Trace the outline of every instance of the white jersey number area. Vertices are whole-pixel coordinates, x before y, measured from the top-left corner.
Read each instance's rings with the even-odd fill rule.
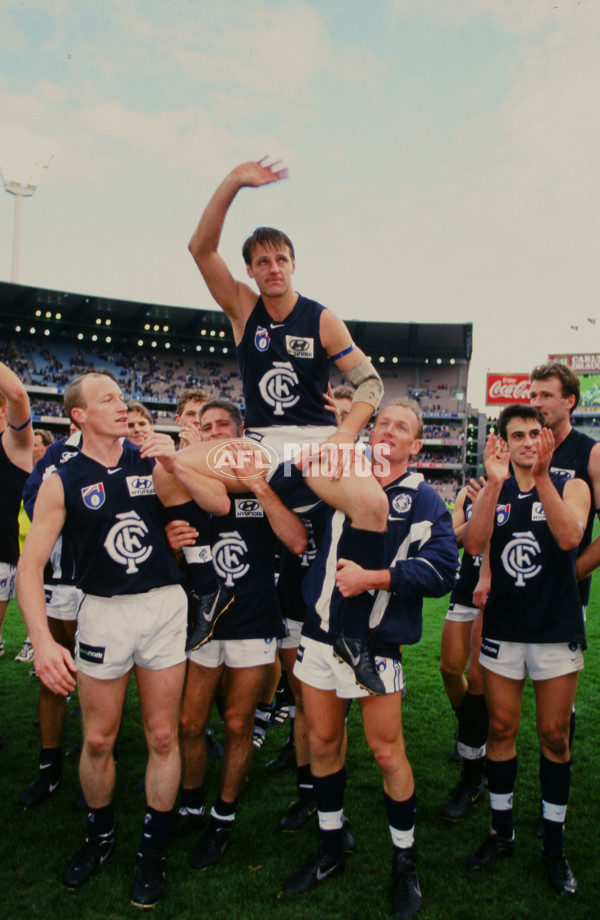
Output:
[[[152,546],[143,545],[148,532],[148,527],[135,511],[116,514],[117,522],[110,529],[104,543],[104,546],[112,560],[121,565],[126,566],[126,574],[131,575],[138,573],[140,565],[147,561],[153,550]]]

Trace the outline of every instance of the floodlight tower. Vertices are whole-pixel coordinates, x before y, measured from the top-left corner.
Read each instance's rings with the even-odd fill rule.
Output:
[[[33,196],[53,158],[52,154],[47,163],[43,164],[36,162],[28,175],[24,177],[22,173],[13,173],[12,179],[0,165],[0,175],[4,185],[5,191],[14,196],[13,250],[12,255],[11,282],[19,283],[21,252],[21,246],[23,215],[23,199]]]

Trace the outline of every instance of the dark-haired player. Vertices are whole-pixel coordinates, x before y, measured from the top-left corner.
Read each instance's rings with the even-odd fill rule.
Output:
[[[86,841],[67,867],[63,880],[69,888],[81,888],[112,853],[114,837],[112,798],[115,780],[113,753],[131,670],[135,671],[149,756],[145,779],[147,807],[130,900],[138,907],[151,907],[165,891],[164,855],[171,828],[172,811],[181,773],[177,726],[185,669],[186,596],[180,584],[181,577],[164,537],[162,510],[152,480],[155,459],[170,466],[175,448],[169,435],[151,434],[141,450],[125,439],[128,432],[126,407],[119,385],[108,375],[93,373],[75,379],[65,393],[65,409],[82,430],[83,440],[80,452],[48,477],[39,490],[33,522],[20,561],[19,602],[35,649],[36,673],[52,692],[68,694],[75,688],[75,670],[82,713],[84,737],[80,763],[80,782],[88,808]],[[86,594],[79,611],[75,662],[69,651],[53,639],[48,627],[43,582],[44,567],[61,532],[74,550],[77,584]]]
[[[544,824],[543,859],[551,886],[559,893],[573,894],[578,887],[562,849],[562,832],[569,794],[571,769],[569,725],[585,643],[583,611],[575,571],[577,550],[584,532],[590,506],[589,488],[581,481],[549,473],[555,442],[540,412],[530,405],[508,405],[499,416],[499,436],[489,435],[485,453],[487,484],[475,505],[462,537],[466,551],[475,555],[489,546],[491,589],[484,609],[480,658],[490,723],[487,747],[487,770],[493,825],[484,843],[466,859],[468,867],[477,870],[514,853],[513,793],[517,772],[516,737],[520,723],[523,688],[527,674],[534,682]],[[515,473],[510,476],[509,461]]]
[[[385,497],[373,477],[353,475],[351,460],[357,435],[379,405],[383,385],[372,363],[353,342],[344,323],[332,311],[294,291],[292,280],[296,258],[291,240],[282,231],[260,227],[245,241],[242,251],[248,277],[255,282],[259,292],[234,278],[217,250],[225,219],[234,198],[242,188],[259,187],[287,177],[287,171],[261,161],[239,165],[225,178],[208,203],[188,246],[212,295],[231,321],[246,403],[246,436],[269,448],[278,466],[271,483],[287,504],[297,510],[311,503],[310,490],[298,491],[294,475],[294,453],[304,446],[303,464],[311,489],[319,498],[347,513],[352,522],[342,550],[345,556],[371,568],[382,558],[387,509]],[[344,631],[335,650],[348,661],[357,662],[357,680],[374,693],[383,690],[368,644],[367,607],[361,597],[345,603]],[[325,398],[332,361],[355,388],[354,402],[342,425],[335,429]],[[228,478],[207,468],[204,451],[179,456],[175,473],[202,505],[200,473],[220,482],[224,499]],[[323,463],[326,455],[331,466]]]
[[[267,668],[277,657],[277,638],[283,636],[284,629],[276,594],[274,565],[277,536],[294,552],[301,552],[306,546],[306,532],[298,517],[286,507],[261,475],[245,478],[246,494],[234,495],[228,515],[213,517],[210,523],[210,555],[217,574],[224,584],[235,591],[235,598],[227,610],[215,617],[209,640],[189,652],[181,718],[181,740],[183,767],[182,786],[178,822],[180,829],[198,822],[205,810],[205,790],[206,750],[204,732],[218,687],[224,677],[225,693],[224,703],[225,749],[217,798],[211,810],[207,828],[191,854],[190,864],[193,869],[204,869],[220,862],[230,841],[239,797],[245,782],[253,753],[252,736],[255,708]],[[200,423],[203,440],[215,446],[242,436],[243,429],[241,415],[237,407],[226,398],[207,401],[200,411]],[[169,495],[169,516],[181,521],[199,522],[198,535],[202,534],[204,512],[192,503],[180,483]],[[182,544],[187,561],[187,575],[192,588],[198,573],[195,546]]]

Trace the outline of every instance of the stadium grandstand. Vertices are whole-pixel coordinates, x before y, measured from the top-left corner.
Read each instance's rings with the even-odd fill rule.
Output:
[[[158,430],[175,433],[174,414],[178,395],[188,387],[203,387],[214,397],[229,397],[243,410],[243,399],[230,324],[221,311],[147,304],[0,282],[0,358],[19,374],[29,392],[35,425],[63,435],[69,423],[63,414],[62,393],[72,378],[86,369],[109,368],[116,377],[128,399],[139,399],[152,411]],[[387,323],[347,321],[353,339],[372,359],[384,380],[386,400],[408,395],[419,403],[425,424],[423,447],[414,464],[436,488],[445,500],[452,501],[467,475],[472,475],[475,458],[470,456],[469,420],[481,416],[466,403],[468,372],[472,349],[472,324]],[[345,381],[336,371],[331,382],[333,387]]]

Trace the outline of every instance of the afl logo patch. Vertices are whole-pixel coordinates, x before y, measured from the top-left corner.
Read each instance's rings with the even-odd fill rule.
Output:
[[[262,507],[257,499],[235,499],[235,514],[236,518],[262,518],[264,515]]]
[[[266,328],[258,325],[255,334],[254,344],[258,351],[265,352],[270,347],[270,336]]]
[[[412,497],[405,493],[393,497],[392,506],[397,513],[405,513],[409,511],[412,505]]]
[[[128,491],[131,497],[137,497],[147,495],[154,495],[155,491],[152,477],[134,476],[128,476],[126,479]]]
[[[509,502],[509,504],[498,504],[496,507],[496,522],[500,527],[508,521],[510,514],[510,510],[511,506]]]
[[[314,358],[314,339],[310,337],[308,338],[298,337],[286,335],[286,349],[287,353],[299,358]]]
[[[104,504],[105,498],[105,493],[103,483],[98,483],[87,487],[82,487],[81,492],[82,498],[85,505],[92,510],[97,510]]]

